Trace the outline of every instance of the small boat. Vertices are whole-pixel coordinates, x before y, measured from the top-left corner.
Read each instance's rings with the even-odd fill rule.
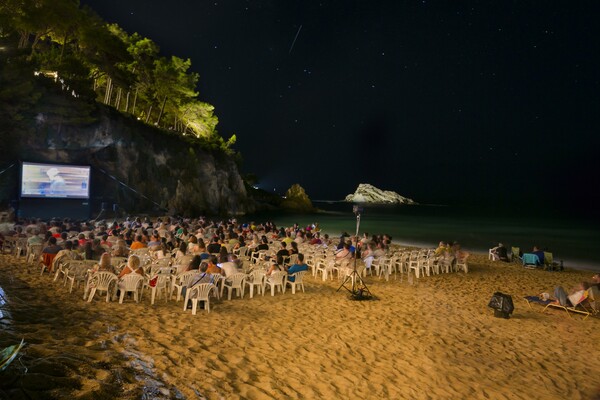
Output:
[[[12,345],[0,350],[0,371],[5,370],[15,358],[21,349],[24,345],[24,339],[22,339],[19,345]]]

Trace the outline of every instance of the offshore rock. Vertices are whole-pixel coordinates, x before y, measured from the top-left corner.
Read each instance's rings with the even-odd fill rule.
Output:
[[[315,211],[311,201],[303,188],[298,184],[293,184],[287,191],[285,195],[285,199],[281,202],[281,208],[285,209],[289,211],[300,212],[311,212]]]
[[[375,187],[369,184],[361,184],[357,188],[354,194],[350,194],[345,197],[346,202],[381,204],[397,204],[414,205],[418,204],[414,200],[402,196],[395,192],[382,190]]]

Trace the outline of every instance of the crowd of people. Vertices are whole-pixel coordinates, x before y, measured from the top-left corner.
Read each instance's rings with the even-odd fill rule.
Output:
[[[235,254],[237,249],[246,248],[249,254],[269,249],[274,240],[281,244],[270,261],[271,266],[267,275],[276,270],[284,270],[291,274],[308,268],[298,248],[299,242],[326,246],[331,243],[327,234],[322,235],[317,224],[302,228],[297,225],[287,228],[277,227],[271,222],[242,224],[233,219],[216,222],[203,218],[183,220],[166,217],[153,221],[148,218],[128,218],[123,221],[77,222],[67,219],[58,221],[24,220],[18,221],[6,231],[0,234],[0,245],[5,237],[27,239],[27,246],[38,244],[42,247],[40,260],[51,273],[60,262],[66,259],[81,259],[98,261],[91,272],[106,271],[117,273],[119,278],[131,273],[145,274],[140,259],[135,253],[144,248],[153,259],[170,258],[169,264],[186,264],[179,272],[198,270],[201,276],[194,284],[203,282],[216,273],[228,278],[237,273],[250,271],[243,268],[243,260]],[[126,264],[117,269],[111,261],[111,257],[123,257],[127,259]],[[296,255],[295,264],[286,263],[292,255]]]

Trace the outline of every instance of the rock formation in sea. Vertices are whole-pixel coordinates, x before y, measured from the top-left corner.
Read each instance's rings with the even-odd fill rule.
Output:
[[[293,184],[287,191],[285,195],[285,199],[281,203],[281,208],[291,211],[300,212],[310,212],[315,211],[311,201],[303,188],[298,184]]]
[[[414,205],[418,204],[413,200],[402,196],[395,192],[383,190],[377,188],[369,184],[360,183],[353,194],[350,194],[345,197],[345,201],[349,202],[379,204],[399,204]]]

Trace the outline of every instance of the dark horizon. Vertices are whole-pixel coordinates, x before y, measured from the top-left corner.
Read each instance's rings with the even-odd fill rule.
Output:
[[[549,3],[540,8],[528,3],[471,2],[456,4],[429,2],[299,2],[182,2],[83,0],[109,22],[115,22],[130,33],[137,32],[160,45],[162,53],[192,59],[192,69],[200,74],[199,97],[215,106],[220,122],[217,128],[225,138],[237,134],[236,148],[243,155],[243,173],[256,173],[261,188],[283,194],[294,182],[304,187],[311,198],[336,200],[354,191],[359,183],[369,183],[382,189],[395,191],[420,203],[453,204],[519,204],[556,210],[594,213],[600,197],[594,187],[600,167],[595,151],[599,146],[599,49],[600,26],[595,21],[600,5],[594,2],[569,4]]]

